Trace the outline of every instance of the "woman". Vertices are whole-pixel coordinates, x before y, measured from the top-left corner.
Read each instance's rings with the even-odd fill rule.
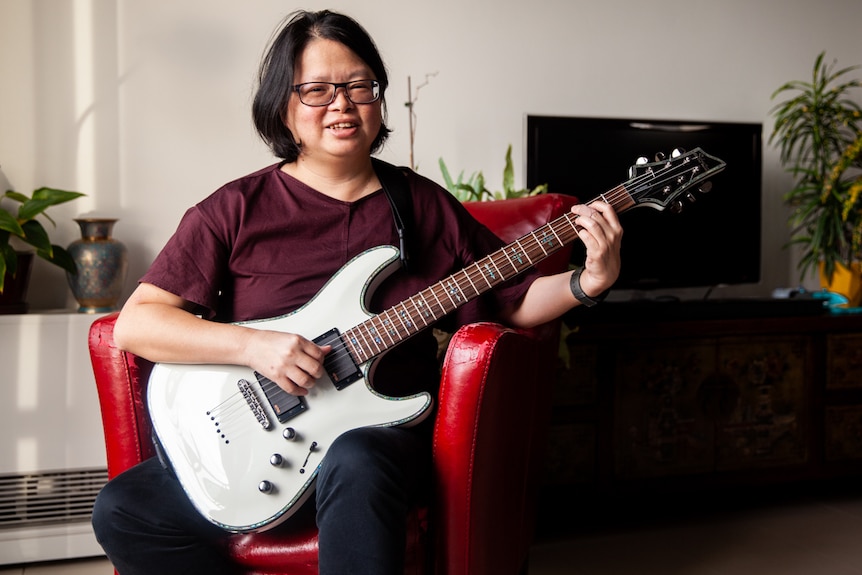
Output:
[[[227,184],[187,212],[176,231],[123,308],[114,331],[118,346],[152,361],[244,365],[264,375],[291,394],[305,396],[323,374],[323,359],[331,349],[296,334],[248,328],[231,322],[280,316],[302,307],[352,257],[378,245],[398,243],[390,207],[370,158],[390,133],[385,124],[387,72],[372,39],[355,21],[338,13],[294,13],[274,39],[262,63],[253,111],[256,128],[281,162]],[[427,424],[409,428],[368,428],[346,432],[333,443],[318,473],[315,502],[320,546],[320,574],[403,573],[406,511],[428,489],[424,482],[430,475],[430,437]],[[230,570],[213,550],[224,533],[196,512],[178,484],[156,459],[143,463],[112,480],[98,497],[92,523],[109,558],[123,575],[162,573],[226,573]],[[582,272],[543,277],[529,272],[459,309],[442,324],[450,329],[477,319],[494,319],[520,328],[547,322],[581,303],[592,303],[613,284],[619,272],[621,227],[613,210],[604,203],[574,206],[588,254]],[[415,173],[407,172],[414,213],[411,271],[399,270],[375,292],[373,308],[384,309],[407,298],[502,246],[501,241],[479,224],[442,188]],[[439,376],[435,358],[436,342],[428,329],[386,354],[375,373],[375,388],[393,395],[435,390]]]

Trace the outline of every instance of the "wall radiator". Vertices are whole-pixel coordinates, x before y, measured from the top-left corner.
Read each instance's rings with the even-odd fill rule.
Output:
[[[103,555],[90,526],[93,501],[107,479],[104,439],[98,402],[87,346],[88,327],[97,316],[64,312],[0,316],[0,369],[3,400],[0,407],[0,564],[7,565]]]

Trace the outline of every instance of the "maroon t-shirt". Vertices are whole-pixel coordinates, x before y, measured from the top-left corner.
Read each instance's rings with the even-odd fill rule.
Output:
[[[341,267],[361,252],[380,245],[400,245],[389,203],[382,189],[351,204],[326,196],[281,171],[278,163],[229,183],[186,212],[178,227],[141,281],[151,283],[196,304],[203,317],[220,321],[240,321],[269,318],[292,312],[308,302]],[[410,273],[399,269],[376,290],[370,311],[378,312],[405,300],[504,245],[487,227],[478,223],[454,197],[432,181],[410,171],[408,175],[414,208]],[[375,385],[381,392],[402,395],[422,389],[434,391],[439,378],[436,362],[436,341],[427,329],[393,349],[383,358],[375,374]],[[494,319],[497,309],[522,297],[536,275],[529,272],[465,305],[440,323],[448,331],[469,322]]]

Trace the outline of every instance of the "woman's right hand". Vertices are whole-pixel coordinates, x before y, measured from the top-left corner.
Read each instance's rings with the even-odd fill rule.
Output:
[[[288,393],[298,396],[306,395],[320,377],[325,374],[323,363],[325,355],[331,350],[331,346],[320,346],[305,338],[296,334],[248,328],[252,331],[246,343],[247,364],[251,367],[277,384]]]

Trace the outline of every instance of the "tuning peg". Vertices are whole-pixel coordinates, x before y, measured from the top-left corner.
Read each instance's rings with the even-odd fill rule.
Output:
[[[644,165],[648,163],[649,163],[649,161],[647,157],[641,156],[636,159],[635,164],[636,165]]]
[[[671,156],[673,158],[677,158],[681,156],[685,153],[685,150],[681,148],[676,148],[672,151]]]
[[[655,154],[655,161],[657,162],[661,162],[665,160],[667,156],[663,152],[659,152]]]
[[[702,184],[698,189],[699,192],[704,194],[708,194],[711,190],[713,186],[712,182],[708,181]]]
[[[697,199],[691,192],[686,192],[685,197],[686,199],[692,203],[694,203],[698,200]]]
[[[677,201],[672,202],[669,207],[669,210],[674,214],[678,214],[682,212],[684,207],[684,205],[682,201],[677,200]]]

